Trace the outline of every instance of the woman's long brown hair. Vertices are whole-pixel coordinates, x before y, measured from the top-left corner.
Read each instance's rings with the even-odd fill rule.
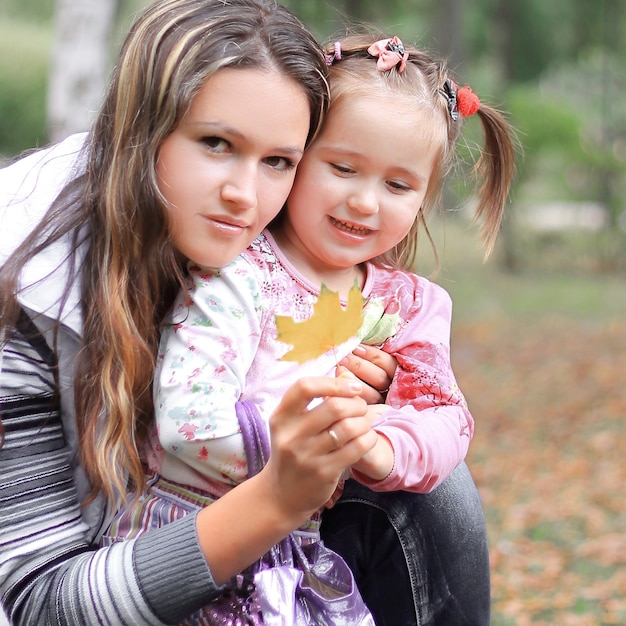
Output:
[[[56,241],[69,238],[68,278],[63,300],[76,280],[82,281],[83,342],[74,383],[75,402],[82,465],[92,485],[91,498],[101,492],[114,504],[124,498],[129,487],[139,494],[145,482],[138,446],[153,415],[152,384],[161,322],[183,282],[183,267],[170,239],[164,200],[159,192],[155,171],[159,147],[187,110],[193,97],[212,74],[224,67],[271,68],[298,82],[309,100],[311,115],[309,140],[315,135],[328,104],[325,61],[321,47],[297,19],[282,6],[262,0],[165,0],[152,5],[137,19],[125,41],[105,99],[85,147],[86,171],[63,190],[45,217],[0,270],[0,338],[9,338],[19,310],[17,288],[20,270],[28,260]]]

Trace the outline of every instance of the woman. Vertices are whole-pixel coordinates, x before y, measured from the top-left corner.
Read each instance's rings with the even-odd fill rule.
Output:
[[[139,491],[144,476],[136,446],[152,410],[150,389],[160,321],[180,285],[184,258],[211,253],[216,264],[230,262],[280,209],[291,187],[296,165],[309,138],[313,136],[327,104],[324,57],[318,44],[288,11],[259,0],[164,0],[147,9],[130,30],[100,113],[85,144],[82,137],[26,158],[3,172],[4,212],[11,236],[3,238],[2,299],[3,370],[2,375],[2,488],[10,505],[2,504],[1,599],[14,623],[139,624],[177,623],[218,594],[221,585],[298,525],[331,494],[341,467],[308,470],[321,454],[292,416],[305,409],[287,400],[276,416],[276,436],[287,435],[303,448],[303,459],[291,459],[276,445],[266,471],[203,511],[136,542],[97,551],[90,549],[110,508],[116,506],[129,478]],[[310,382],[312,395],[342,395],[316,413],[320,427],[365,404],[354,385],[339,381]],[[368,436],[365,420],[357,418],[354,446],[344,462],[361,455]],[[290,484],[304,472],[308,478],[307,495]],[[61,193],[47,214],[48,199]],[[74,163],[86,173],[72,172]]]
[[[0,172],[1,213],[3,222],[0,325],[3,340],[0,412],[5,439],[0,454],[0,484],[3,500],[0,516],[0,593],[13,623],[88,624],[175,624],[219,594],[221,585],[296,527],[331,496],[340,474],[374,444],[360,395],[374,401],[379,394],[345,379],[308,379],[298,383],[298,393],[287,393],[272,419],[272,457],[265,470],[198,513],[134,541],[95,551],[99,532],[129,481],[137,492],[142,488],[143,470],[136,446],[152,413],[150,388],[161,320],[182,282],[184,261],[208,250],[219,265],[241,251],[283,205],[301,152],[316,130],[327,104],[324,57],[313,39],[286,10],[261,0],[165,0],[147,9],[130,30],[100,114],[88,138],[74,136],[52,150],[35,154]],[[430,567],[417,587],[430,607],[447,601],[448,564],[428,536],[421,542]],[[458,526],[447,524],[450,492],[433,497],[433,541],[447,541]],[[355,356],[351,367],[380,390],[387,387],[393,364],[378,368]],[[328,463],[328,427],[341,419],[352,438],[332,465]],[[178,159],[163,159],[165,142],[174,134],[189,159],[177,172]],[[330,397],[312,412],[293,398],[303,393],[311,397]],[[209,189],[208,210],[195,217],[193,201]],[[412,513],[429,517],[428,506],[411,503]],[[400,545],[385,516],[388,545]],[[204,183],[191,199],[184,192],[200,178]],[[335,511],[358,512],[358,507],[342,504]],[[399,573],[406,579],[403,559],[397,559]],[[467,561],[463,549],[449,551]]]

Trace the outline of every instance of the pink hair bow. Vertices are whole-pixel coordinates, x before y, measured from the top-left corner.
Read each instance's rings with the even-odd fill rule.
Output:
[[[400,74],[405,68],[409,55],[400,39],[396,36],[392,37],[394,38],[377,41],[368,48],[367,52],[374,57],[378,57],[377,64],[377,70],[382,71],[390,70],[399,64],[398,71]]]

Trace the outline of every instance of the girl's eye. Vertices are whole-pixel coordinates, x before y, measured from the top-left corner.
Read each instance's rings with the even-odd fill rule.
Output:
[[[265,158],[265,163],[272,168],[278,171],[288,171],[292,170],[295,166],[295,162],[288,158],[280,156],[274,156]]]
[[[388,187],[394,192],[401,193],[406,192],[411,190],[411,187],[405,183],[398,181],[393,181],[387,181]]]
[[[342,164],[334,163],[330,163],[331,167],[339,174],[344,175],[348,175],[354,173],[354,170],[350,167],[346,165]]]
[[[213,152],[218,153],[224,153],[228,151],[230,147],[229,142],[224,139],[220,137],[214,136],[206,136],[208,137],[203,137],[201,141]]]

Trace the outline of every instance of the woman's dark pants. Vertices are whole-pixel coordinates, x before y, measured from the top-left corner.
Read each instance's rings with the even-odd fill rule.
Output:
[[[490,570],[485,521],[480,497],[467,466],[463,463],[437,488],[429,494],[413,494],[406,492],[376,493],[352,480],[348,480],[342,497],[333,508],[324,512],[322,524],[322,537],[326,545],[342,555],[354,572],[359,588],[378,626],[490,626]]]

